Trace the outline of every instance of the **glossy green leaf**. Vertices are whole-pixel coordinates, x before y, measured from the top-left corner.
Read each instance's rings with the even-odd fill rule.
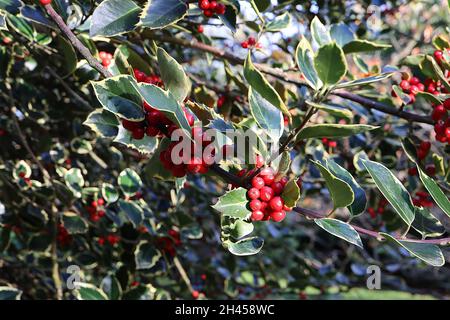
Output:
[[[253,232],[254,228],[254,224],[238,219],[235,220],[235,221],[231,223],[230,228],[230,234],[234,239],[238,240],[244,237]]]
[[[103,279],[101,283],[101,290],[108,296],[110,300],[119,300],[122,296],[122,288],[120,283],[118,279],[113,275],[109,275],[104,278]]]
[[[190,91],[191,87],[191,83],[189,79],[185,73],[181,65],[173,58],[162,48],[158,48],[157,53],[157,57],[162,79],[164,83],[166,89],[171,92],[176,99],[180,102],[183,102],[188,95]]]
[[[15,31],[29,40],[32,41],[34,40],[35,31],[32,25],[27,21],[23,18],[19,16],[9,14],[5,16],[10,28],[11,27],[14,31]]]
[[[378,188],[386,199],[387,199],[397,213],[408,226],[413,222],[415,214],[415,209],[410,195],[406,189],[390,170],[383,165],[379,163],[368,160],[362,160],[363,165],[365,166]]]
[[[138,22],[141,9],[137,4],[130,0],[106,0],[101,2],[95,10],[92,16],[90,30],[90,37],[99,36],[114,36],[133,30]]]
[[[301,131],[297,137],[297,140],[300,140],[312,138],[333,138],[346,137],[376,129],[379,128],[374,126],[368,125],[352,125],[330,124],[319,124],[315,125],[311,125],[305,128]]]
[[[62,55],[64,59],[63,68],[65,70],[65,74],[68,75],[72,74],[76,70],[78,61],[77,56],[77,55],[74,48],[70,42],[63,37],[61,37],[61,36],[57,38],[57,43],[59,51]]]
[[[0,300],[19,300],[21,299],[22,291],[17,289],[13,287],[5,286],[0,286]]]
[[[78,168],[72,168],[66,172],[64,176],[65,182],[68,188],[71,190],[75,197],[80,198],[82,194],[82,188],[84,185],[84,179],[80,169]]]
[[[120,172],[118,179],[118,184],[123,193],[128,197],[132,197],[133,196],[139,191],[142,186],[142,181],[138,174],[132,169],[128,168]]]
[[[186,15],[188,7],[185,1],[181,0],[149,0],[145,6],[140,17],[140,22],[139,24],[145,27],[153,29],[157,29],[166,27],[180,20]]]
[[[337,84],[335,88],[338,89],[348,88],[350,87],[361,86],[366,85],[385,80],[391,77],[394,73],[395,72],[387,72],[381,74],[364,78],[354,80]]]
[[[125,213],[129,220],[133,225],[136,229],[142,223],[143,219],[143,211],[141,207],[134,202],[130,201],[126,201],[121,199],[118,201],[119,207],[124,213]]]
[[[150,154],[155,151],[158,146],[158,140],[156,137],[152,137],[145,135],[143,139],[134,139],[130,131],[126,130],[123,126],[119,126],[119,129],[117,135],[113,141],[123,144],[128,147],[138,151],[143,154]]]
[[[14,166],[14,170],[12,171],[13,177],[16,180],[23,178],[30,178],[32,171],[30,166],[26,161],[22,160],[21,160]]]
[[[325,84],[329,85],[333,85],[339,82],[345,75],[347,71],[347,65],[346,61],[345,56],[341,48],[335,43],[331,43],[323,46],[319,48],[314,59],[314,66],[318,76]]]
[[[385,239],[390,241],[399,245],[408,251],[412,255],[432,266],[439,267],[444,265],[445,263],[444,257],[441,250],[437,245],[424,243],[419,243],[407,241],[402,241],[396,239],[390,235],[385,233],[380,233]]]
[[[313,162],[320,171],[322,175],[325,180],[325,184],[330,192],[333,203],[333,211],[337,208],[347,207],[353,203],[355,199],[355,196],[353,191],[349,184],[343,180],[337,177],[333,174],[323,165],[319,161]]]
[[[441,209],[450,217],[450,202],[448,198],[448,195],[445,195],[441,188],[438,185],[435,181],[426,174],[423,171],[417,163],[417,167],[419,174],[419,176],[426,189],[427,189],[434,200]]]
[[[331,25],[330,30],[330,35],[333,40],[341,47],[342,47],[346,44],[356,39],[356,36],[349,26],[342,22],[337,23],[339,24],[335,24]]]
[[[415,218],[412,224],[413,228],[424,237],[437,237],[443,235],[446,231],[445,227],[441,224],[439,220],[435,217],[433,215],[428,208],[415,207]]]
[[[297,183],[297,179],[291,179],[285,186],[281,195],[281,197],[284,201],[285,205],[289,207],[295,207],[297,203],[300,198],[300,189]]]
[[[271,138],[276,145],[283,133],[284,129],[284,121],[283,116],[280,110],[278,109],[267,100],[262,97],[258,92],[249,87],[249,93],[248,98],[249,102],[250,110],[254,118],[257,123]]]
[[[114,138],[119,131],[118,126],[119,126],[119,122],[114,114],[106,110],[101,108],[102,109],[97,109],[91,112],[87,118],[83,123],[101,136],[105,138]]]
[[[172,93],[164,90],[154,85],[142,83],[137,85],[138,90],[145,101],[154,108],[164,113],[167,117],[181,128],[185,129],[186,132],[190,134],[191,129],[182,108],[180,104]]]
[[[116,48],[115,57],[120,51],[120,53],[127,61],[132,67],[134,69],[138,69],[147,74],[151,74],[152,73],[152,69],[147,61],[137,53],[126,45],[121,45]]]
[[[327,29],[322,23],[316,15],[312,20],[311,24],[310,29],[312,37],[319,46],[322,46],[328,44],[332,41],[330,35],[329,31]]]
[[[64,226],[67,230],[69,234],[83,234],[87,232],[88,228],[88,224],[79,214],[72,212],[67,211],[63,213],[62,218],[62,222]]]
[[[75,290],[75,295],[78,300],[108,300],[108,298],[104,292],[100,289],[91,284],[85,283],[80,283],[78,282],[74,284],[79,287]]]
[[[348,171],[331,159],[326,162],[327,169],[334,175],[340,179],[344,181],[352,188],[355,198],[352,204],[348,208],[352,216],[356,216],[364,212],[366,208],[367,204],[367,199],[366,194],[363,188],[361,188],[352,175]]]
[[[314,66],[314,53],[310,44],[306,38],[303,35],[296,49],[295,58],[296,56],[296,62],[298,66],[300,71],[303,75],[308,84],[314,89],[320,89],[323,84],[319,78]]]
[[[290,25],[291,21],[291,17],[289,13],[285,11],[282,15],[275,17],[275,19],[266,24],[266,31],[273,32],[282,30],[286,28]]]
[[[23,3],[19,0],[0,0],[0,11],[9,12],[7,13],[15,14],[19,13],[19,10],[22,4]]]
[[[262,97],[268,101],[273,105],[279,109],[286,115],[290,118],[291,116],[288,109],[277,92],[270,84],[259,70],[256,69],[251,60],[250,52],[245,60],[244,67],[244,75],[247,81],[251,85],[252,89],[259,93]]]
[[[369,40],[364,40],[358,39],[360,40],[354,40],[344,45],[343,50],[345,54],[354,53],[365,52],[369,52],[389,48],[392,46],[385,44],[380,44],[368,41]]]
[[[338,107],[322,104],[318,104],[311,101],[306,101],[306,104],[315,108],[326,112],[334,116],[351,120],[353,118],[353,114],[350,110]]]
[[[363,249],[363,246],[360,237],[357,231],[349,224],[339,220],[330,218],[324,218],[320,219],[315,219],[314,222],[323,229],[328,232],[335,236],[345,240]]]
[[[237,242],[233,242],[229,243],[227,247],[229,251],[230,252],[235,255],[240,256],[245,256],[254,255],[258,253],[260,251],[264,244],[264,240],[262,238],[256,237],[252,237],[250,238],[246,238]]]
[[[119,193],[117,189],[111,184],[107,183],[103,183],[101,189],[101,193],[103,198],[107,203],[111,203],[116,202],[119,198]]]
[[[142,99],[136,89],[136,82],[132,76],[121,75],[92,83],[97,98],[104,108],[122,118],[132,121],[142,121],[145,117],[142,105]]]
[[[156,249],[155,245],[151,243],[146,241],[141,241],[137,247],[134,254],[135,256],[136,269],[139,270],[145,269],[149,269],[155,266],[158,261],[161,257],[161,253]]]
[[[220,197],[216,204],[211,207],[220,212],[225,216],[228,216],[236,218],[244,219],[248,218],[251,213],[247,208],[248,201],[246,196],[247,190],[243,188],[237,188],[226,193]]]

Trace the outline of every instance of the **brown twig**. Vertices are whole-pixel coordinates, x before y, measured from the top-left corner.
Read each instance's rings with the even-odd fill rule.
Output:
[[[99,71],[105,78],[111,77],[112,75],[108,70],[104,68],[101,64],[90,52],[88,48],[81,43],[81,42],[70,29],[59,14],[54,10],[51,4],[44,5],[47,12],[57,25],[59,28],[66,36],[75,48],[79,51],[92,67]]]

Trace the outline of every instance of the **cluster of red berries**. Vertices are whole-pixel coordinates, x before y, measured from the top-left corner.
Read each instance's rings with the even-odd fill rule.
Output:
[[[105,237],[99,237],[98,241],[97,239],[98,244],[102,246],[107,242],[111,245],[113,246],[118,243],[120,242],[120,236],[112,234],[110,234]]]
[[[420,82],[419,78],[415,77],[414,76],[408,79],[409,76],[405,75],[399,85],[403,92],[409,95],[410,99],[410,100],[409,104],[413,104],[415,102],[417,93],[425,91],[425,86],[424,84]],[[392,95],[393,97],[397,97],[397,95],[393,89],[392,91]]]
[[[104,51],[100,51],[99,54],[99,56],[101,60],[102,65],[107,68],[110,65],[113,58],[113,55],[110,53]]]
[[[97,222],[106,215],[106,211],[105,213],[104,206],[105,202],[103,198],[99,198],[98,200],[95,200],[91,202],[89,206],[86,207],[86,209],[90,215],[90,220],[94,222]]]
[[[168,236],[161,237],[157,239],[156,244],[159,249],[163,251],[167,254],[173,257],[176,255],[176,248],[174,247],[178,247],[182,244],[179,232],[173,229],[172,229],[168,231]]]
[[[52,3],[52,0],[39,0],[41,5],[47,5]]]
[[[374,207],[369,207],[367,210],[369,214],[372,219],[375,219],[377,215],[381,215],[383,214],[388,203],[388,202],[386,199],[382,198],[378,201],[378,205],[377,209],[373,208]]]
[[[159,155],[159,158],[164,168],[170,171],[174,177],[180,178],[185,176],[188,173],[195,174],[199,173],[204,174],[208,172],[208,168],[215,162],[215,156],[216,152],[215,148],[208,148],[211,150],[208,155],[204,153],[204,148],[208,147],[211,143],[211,138],[207,137],[206,134],[201,127],[192,127],[191,156],[190,160],[186,163],[174,164],[172,158],[172,151],[179,143],[183,143],[182,141],[178,142],[171,142],[167,149],[163,150]],[[176,156],[183,157],[183,150]],[[226,146],[224,146],[224,154],[226,151]],[[201,155],[201,157],[195,156],[197,155]]]
[[[171,132],[179,128],[160,111],[155,109],[144,101],[143,103],[143,107],[145,114],[145,119],[139,122],[122,119],[122,124],[124,128],[131,132],[133,139],[140,140],[146,135],[153,137],[166,135],[170,136]],[[152,84],[159,86],[163,86],[161,78],[155,75],[148,76],[142,71],[135,69],[134,74],[137,81]],[[194,120],[193,116],[188,113],[186,109],[184,109],[187,120],[193,124]]]
[[[448,115],[448,110],[450,110],[450,99],[446,99],[443,104],[435,105],[432,113],[432,118],[435,122],[434,128],[436,140],[442,143],[446,143],[450,146],[450,118]]]
[[[330,140],[326,138],[322,138],[322,143],[326,146],[330,148],[335,148],[337,146],[337,142],[332,140]]]
[[[433,202],[431,201],[430,196],[427,192],[421,191],[417,191],[414,198],[412,200],[414,205],[420,207],[431,207],[433,206]]]
[[[252,178],[251,183],[251,187],[247,192],[247,196],[249,200],[249,207],[252,212],[251,217],[251,221],[263,221],[272,220],[276,222],[280,222],[284,220],[286,216],[286,211],[291,211],[291,209],[285,205],[281,195],[288,181],[288,177],[283,177],[277,181],[274,170],[270,167],[266,167],[261,170],[259,174]],[[238,176],[242,177],[248,173],[244,168],[238,174]]]
[[[199,0],[198,4],[200,8],[203,12],[204,16],[208,17],[212,17],[214,14],[221,15],[225,13],[226,9],[225,5],[214,0]]]
[[[260,48],[262,47],[260,43],[258,43],[254,37],[248,37],[248,39],[242,42],[241,43],[241,47],[245,49],[254,47],[256,48]]]
[[[62,224],[58,224],[57,229],[57,240],[60,246],[64,246],[63,247],[68,245],[71,243],[72,239],[71,235],[69,234],[67,230]]]

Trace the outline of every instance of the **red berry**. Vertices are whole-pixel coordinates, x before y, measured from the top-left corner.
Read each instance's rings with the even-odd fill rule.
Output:
[[[215,0],[211,0],[213,1],[210,1],[209,5],[209,9],[214,10],[217,8],[217,2]]]
[[[420,83],[420,80],[416,77],[412,77],[409,81],[410,84],[412,85],[416,85]]]
[[[264,187],[265,183],[263,179],[263,178],[257,176],[252,179],[252,186],[257,189],[260,189]]]
[[[241,170],[237,173],[238,178],[239,177],[243,177],[247,172],[247,170],[245,169],[243,169]]]
[[[200,0],[199,3],[199,7],[204,10],[208,9],[210,8],[210,4],[209,0]]]
[[[255,199],[251,201],[250,202],[249,206],[252,211],[257,211],[262,209],[262,202],[260,200],[256,199]]]
[[[268,174],[270,175],[261,175],[261,176],[263,179],[266,185],[271,185],[275,179],[275,176],[272,174]]]
[[[447,113],[443,105],[437,105],[434,109],[431,115],[432,119],[435,121],[437,121],[443,118],[446,114]]]
[[[215,10],[216,14],[221,15],[223,15],[224,14],[226,10],[226,6],[224,4],[220,3],[218,3]]]
[[[418,149],[417,152],[417,157],[421,160],[425,158],[427,156],[428,152],[422,149]]]
[[[250,199],[258,199],[260,195],[260,191],[256,188],[252,188],[248,190],[247,195],[249,198]]]
[[[188,164],[187,165],[187,171],[191,173],[199,173],[202,167],[202,162],[200,158],[194,157],[196,158],[191,159],[190,163]]]
[[[287,214],[283,211],[273,211],[270,215],[271,219],[275,221],[276,222],[280,222],[284,220],[286,215]]]
[[[105,242],[105,239],[101,237],[97,240],[97,241],[99,245],[103,246]]]
[[[52,0],[40,0],[40,4],[42,5],[46,5],[51,4]]]
[[[410,89],[410,84],[407,80],[403,80],[399,83],[401,84],[399,85],[401,89],[405,91]]]
[[[416,167],[412,167],[408,169],[408,175],[413,176],[417,175],[418,173],[418,171]]]
[[[197,290],[193,290],[195,291],[192,291],[192,295],[193,299],[198,299],[199,295],[199,292]]]
[[[199,33],[203,33],[204,32],[204,28],[203,25],[198,25],[197,28],[197,32]]]
[[[248,41],[248,45],[253,46],[256,44],[256,39],[254,37],[250,37],[246,40]]]
[[[431,147],[431,143],[428,141],[422,141],[420,144],[419,148],[423,150],[428,152],[429,151]]]
[[[146,135],[153,137],[157,136],[160,132],[160,130],[156,127],[150,126],[146,128]]]
[[[132,131],[132,135],[133,139],[139,140],[143,138],[145,134],[145,130],[142,128],[137,128]]]
[[[122,123],[123,127],[129,131],[133,131],[141,126],[141,123],[139,122],[135,122],[124,119],[122,119]]]
[[[281,197],[277,196],[271,199],[269,203],[270,208],[274,211],[280,211],[283,209],[284,203],[283,199]]]
[[[420,83],[416,85],[418,86],[417,87],[420,92],[424,91],[425,89],[425,88],[424,84]]]
[[[241,41],[241,47],[245,49],[247,49],[249,45],[247,41],[243,41],[242,43]]]
[[[180,178],[185,176],[186,174],[186,170],[185,166],[181,164],[182,165],[175,165],[172,169],[172,175],[175,177]]]
[[[261,188],[260,193],[260,199],[263,201],[269,201],[273,198],[274,194],[274,190],[271,187],[265,186]]]
[[[443,135],[445,131],[446,127],[444,122],[442,120],[438,121],[434,126],[434,129],[437,135]]]
[[[254,221],[261,221],[264,217],[264,213],[260,210],[255,210],[257,211],[253,211],[251,216],[251,220]]]
[[[448,99],[446,99],[443,104],[446,110],[450,110],[450,98]]]
[[[437,62],[440,64],[443,58],[443,52],[440,50],[436,50],[433,54],[436,61]]]
[[[206,17],[211,17],[215,14],[214,13],[213,11],[208,9],[209,10],[206,10],[203,12]]]
[[[283,187],[287,184],[289,180],[288,177],[285,177],[281,178],[279,182],[283,185]],[[299,180],[298,179],[297,183],[300,188],[301,186],[301,181]]]
[[[426,173],[430,176],[434,176],[436,173],[436,169],[434,164],[430,164],[431,165],[427,165],[425,168]]]
[[[100,218],[104,217],[106,214],[107,213],[103,210],[99,210],[97,213]]]
[[[263,166],[265,161],[264,162],[264,157],[258,154],[255,157],[255,165],[258,169],[259,168]]]
[[[105,205],[103,204],[105,203],[103,198],[99,198],[97,201],[97,205],[101,206]]]
[[[447,127],[445,130],[445,135],[447,139],[447,141],[450,141],[450,127]]]
[[[419,88],[415,85],[411,85],[410,89],[410,93],[414,95],[415,95],[419,92]]]
[[[270,185],[276,195],[281,194],[284,188],[283,184],[279,181],[275,182],[274,182]]]

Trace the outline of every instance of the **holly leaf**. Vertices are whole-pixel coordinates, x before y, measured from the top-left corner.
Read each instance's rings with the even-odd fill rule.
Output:
[[[120,172],[120,173],[118,177],[118,184],[123,193],[128,197],[131,197],[135,195],[139,190],[142,186],[142,181],[138,174],[132,169],[128,168]]]
[[[438,185],[433,179],[423,172],[418,163],[416,164],[419,174],[420,179],[425,187],[429,192],[431,196],[437,204],[444,212],[448,216],[450,217],[450,202],[448,198],[441,189]]]
[[[228,192],[219,198],[216,204],[211,207],[220,212],[225,216],[228,216],[241,219],[245,219],[249,217],[251,213],[251,211],[247,209],[247,205],[248,201],[246,196],[247,190],[243,188],[238,188]]]
[[[327,29],[322,23],[316,15],[312,20],[310,28],[311,34],[311,35],[314,41],[320,46],[326,45],[330,43],[332,41],[330,35],[329,31]]]
[[[157,53],[157,57],[162,79],[164,83],[166,89],[171,92],[176,99],[180,102],[183,102],[188,95],[191,87],[191,83],[189,79],[185,73],[181,65],[173,58],[162,48],[158,48]]]
[[[244,75],[247,81],[253,89],[261,95],[265,99],[280,110],[286,115],[290,118],[291,116],[288,109],[282,100],[277,91],[273,88],[260,71],[256,69],[251,60],[250,52],[245,60],[244,67]]]
[[[130,201],[126,201],[121,199],[118,201],[119,207],[127,216],[130,222],[133,224],[134,228],[137,228],[142,223],[143,219],[143,211],[141,207],[134,202]]]
[[[349,184],[343,180],[337,177],[333,174],[323,165],[318,161],[313,162],[320,171],[322,175],[325,180],[325,184],[330,192],[333,203],[334,204],[333,211],[337,208],[340,208],[350,206],[354,202],[355,196],[353,191]]]
[[[78,168],[72,168],[66,172],[64,176],[65,182],[67,186],[72,192],[75,197],[80,198],[82,195],[82,188],[84,185],[84,179],[80,169]]]
[[[227,246],[229,252],[235,255],[240,256],[246,256],[258,254],[264,244],[264,240],[262,238],[258,237],[249,237],[251,238],[246,238],[237,242],[229,242]]]
[[[152,29],[158,29],[163,28],[175,23],[183,18],[187,13],[188,6],[186,2],[181,0],[149,0],[145,6],[140,17],[139,25],[145,27]]]
[[[413,222],[415,214],[415,209],[410,195],[406,189],[390,170],[383,165],[379,163],[364,159],[360,159],[371,176],[379,190],[392,206],[397,213],[408,226]]]
[[[132,1],[130,0],[105,0],[98,5],[92,16],[90,30],[90,37],[99,36],[105,36],[109,37],[118,35],[133,30],[139,21],[139,16],[141,8]]]
[[[79,215],[76,213],[67,211],[63,213],[62,218],[62,222],[64,226],[67,230],[69,234],[83,234],[87,232],[88,228],[88,223]]]
[[[335,43],[331,43],[320,47],[314,59],[314,66],[318,76],[325,84],[329,85],[333,85],[339,82],[345,75],[347,71],[347,65],[344,53],[340,47]]]
[[[384,49],[392,47],[390,46],[392,45],[374,43],[367,40],[363,40],[359,39],[358,40],[354,40],[350,42],[343,46],[343,50],[345,54],[376,51]]]
[[[360,237],[357,231],[349,224],[339,220],[330,218],[323,218],[321,219],[315,219],[314,222],[320,227],[326,231],[334,235],[335,236],[345,240],[363,249],[363,246]]]
[[[158,261],[161,257],[160,251],[155,248],[155,245],[147,241],[141,241],[134,252],[136,267],[137,270],[149,269],[155,266]]]
[[[296,139],[298,141],[305,139],[314,138],[335,138],[346,137],[376,129],[380,128],[379,127],[368,125],[352,125],[330,124],[318,124],[314,125],[311,125],[303,129],[298,135]]]
[[[101,193],[103,198],[107,203],[111,203],[116,202],[119,198],[119,193],[113,185],[108,183],[103,183],[101,189]]]
[[[102,290],[91,284],[85,283],[75,282],[75,285],[79,288],[75,289],[75,295],[78,300],[108,300],[108,298],[104,292]]]
[[[425,243],[420,243],[408,241],[398,240],[386,233],[380,233],[385,239],[402,247],[407,250],[410,254],[418,258],[428,264],[432,266],[439,267],[445,265],[445,260],[441,250],[437,245]]]
[[[314,66],[314,53],[310,44],[306,38],[303,35],[296,49],[295,58],[300,71],[303,75],[308,84],[314,89],[316,90],[320,89],[323,85],[322,81],[320,80],[316,70]]]
[[[300,198],[300,189],[297,183],[297,179],[291,179],[285,186],[281,195],[281,197],[283,200],[286,206],[290,207],[294,207],[297,203]]]

